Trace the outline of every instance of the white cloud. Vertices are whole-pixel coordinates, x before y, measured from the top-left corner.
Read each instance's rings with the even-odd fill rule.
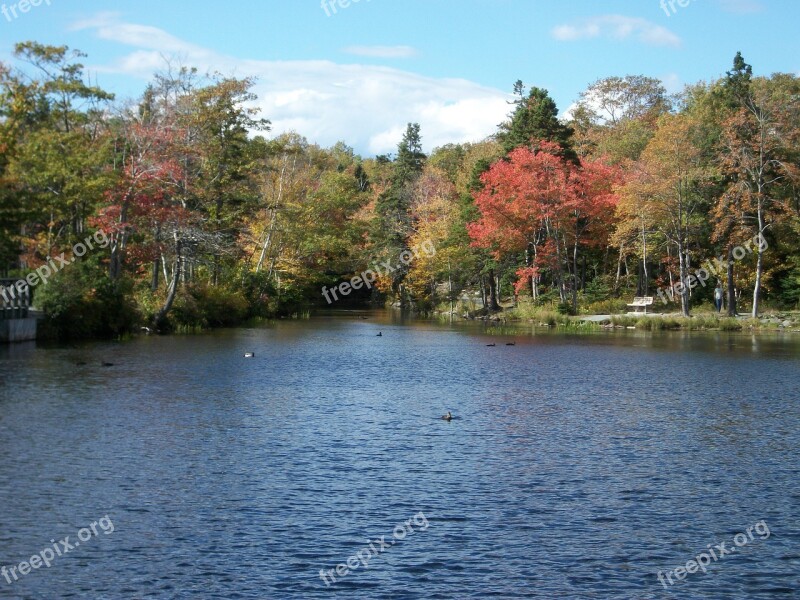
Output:
[[[415,48],[408,46],[351,46],[343,49],[345,53],[359,56],[379,58],[409,58],[417,56],[418,52]]]
[[[564,110],[559,114],[559,118],[565,120],[570,120],[574,118],[574,114],[577,109],[579,105],[577,101],[571,104]]]
[[[92,30],[99,38],[132,47],[131,53],[108,64],[89,66],[99,72],[122,74],[149,81],[154,72],[166,69],[165,60],[176,58],[185,66],[196,66],[201,72],[216,71],[240,77],[253,76],[257,78],[253,91],[257,94],[262,116],[272,121],[272,135],[294,130],[312,141],[327,147],[342,139],[363,154],[394,153],[408,122],[420,122],[425,150],[448,143],[478,141],[493,133],[509,112],[508,94],[467,80],[432,78],[401,70],[377,65],[341,64],[329,61],[268,61],[236,58],[219,54],[187,42],[157,28],[121,22],[115,14],[106,13],[76,24],[75,28]]]
[[[162,30],[155,27],[120,22],[116,13],[107,12],[99,14],[92,18],[77,22],[72,25],[71,30],[81,30],[88,29],[93,30],[98,38],[140,48],[155,49],[163,53],[188,53],[192,55],[206,55],[211,54],[200,47],[184,41]]]
[[[681,39],[669,30],[661,26],[642,18],[619,15],[601,15],[573,24],[560,25],[553,29],[552,34],[555,39],[562,41],[572,41],[602,37],[618,40],[625,40],[633,38],[646,45],[680,47]]]

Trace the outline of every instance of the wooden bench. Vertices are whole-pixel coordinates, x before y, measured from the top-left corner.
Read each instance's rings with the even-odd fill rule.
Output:
[[[647,314],[647,307],[654,303],[654,297],[635,297],[633,303],[626,304],[628,305],[626,306],[634,308],[634,312],[639,312],[638,308],[644,308],[644,314]]]

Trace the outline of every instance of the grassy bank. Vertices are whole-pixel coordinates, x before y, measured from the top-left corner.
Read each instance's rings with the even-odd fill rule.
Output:
[[[621,327],[632,327],[643,330],[707,330],[730,331],[742,331],[746,326],[742,320],[732,318],[722,318],[711,316],[681,317],[653,316],[642,317],[637,316],[613,316],[610,321],[611,325]]]
[[[673,315],[643,315],[619,314],[618,303],[609,307],[617,310],[608,312],[592,311],[584,312],[579,316],[567,315],[557,306],[538,306],[528,302],[520,302],[516,306],[504,308],[501,312],[481,317],[490,320],[512,322],[528,322],[540,327],[571,329],[592,329],[631,328],[650,331],[684,330],[689,331],[794,331],[800,329],[800,312],[770,312],[757,319],[741,318],[731,318],[708,312],[700,312],[690,317],[684,317]],[[606,320],[587,322],[586,318],[595,315],[609,315]]]

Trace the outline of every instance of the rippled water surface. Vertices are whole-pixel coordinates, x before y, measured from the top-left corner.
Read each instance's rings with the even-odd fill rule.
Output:
[[[800,592],[800,338],[624,332],[571,336],[396,321],[381,313],[363,319],[350,314],[198,336],[143,338],[123,343],[98,343],[68,348],[0,347],[0,566],[14,566],[80,530],[107,515],[114,527],[85,533],[80,546],[10,583],[0,576],[0,598],[488,598],[793,598]],[[657,578],[723,541],[736,550],[666,589]],[[383,536],[388,547],[363,566],[351,558]],[[750,527],[752,539],[737,549],[733,538]],[[342,578],[334,569],[349,560],[358,566]],[[326,586],[319,572],[332,569],[336,582]],[[457,417],[449,423],[438,418],[449,410]]]

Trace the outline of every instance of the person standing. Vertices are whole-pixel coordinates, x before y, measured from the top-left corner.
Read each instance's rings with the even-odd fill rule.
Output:
[[[716,308],[718,313],[720,313],[722,309],[723,301],[723,290],[719,281],[718,284],[714,291],[714,299]]]

